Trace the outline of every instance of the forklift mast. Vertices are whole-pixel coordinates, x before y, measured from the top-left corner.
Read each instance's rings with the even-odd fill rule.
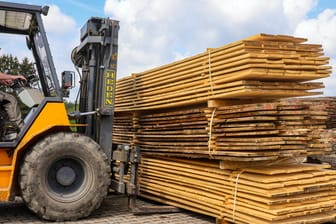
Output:
[[[108,159],[111,160],[112,142],[112,131],[113,123],[117,65],[118,45],[119,22],[112,19],[92,17],[88,21],[81,29],[80,41],[80,45],[75,48],[72,53],[72,60],[75,66],[82,69],[80,85],[79,113],[86,116],[80,116],[80,122],[87,125],[79,129],[79,131],[90,137],[100,144],[106,154]]]

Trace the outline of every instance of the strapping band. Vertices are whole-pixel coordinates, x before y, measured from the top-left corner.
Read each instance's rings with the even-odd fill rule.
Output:
[[[213,121],[216,110],[216,108],[214,108],[212,112],[212,113],[209,126],[209,133],[208,148],[208,153],[211,159],[212,157],[213,159],[212,154],[211,144],[212,142],[212,131]]]
[[[237,198],[238,186],[240,175],[245,171],[243,170],[241,171],[240,171],[235,180],[235,185],[234,194],[233,203],[232,216],[233,222],[235,222],[235,218],[236,208]]]

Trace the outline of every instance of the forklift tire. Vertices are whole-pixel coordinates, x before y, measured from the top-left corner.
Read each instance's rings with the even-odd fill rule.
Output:
[[[98,144],[90,138],[76,133],[61,132],[47,136],[36,144],[32,148],[25,156],[20,171],[20,186],[23,199],[29,209],[45,220],[58,221],[76,220],[88,216],[93,211],[99,207],[102,201],[107,194],[110,181],[110,171],[107,157]]]

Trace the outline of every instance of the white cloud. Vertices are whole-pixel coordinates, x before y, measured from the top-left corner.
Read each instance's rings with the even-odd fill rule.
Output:
[[[182,1],[178,0],[148,0],[144,1],[130,0],[107,0],[105,4],[105,13],[112,18],[120,20],[121,26],[119,40],[119,73],[122,76],[128,75],[132,72],[139,72],[149,68],[167,63],[176,59],[176,55],[183,55],[187,56],[205,51],[209,47],[217,47],[225,44],[260,32],[275,33],[281,29],[283,34],[289,32],[288,26],[283,21],[282,0],[251,0],[247,1],[243,0],[216,0],[202,1],[186,0]],[[139,68],[136,70],[131,70],[135,68]]]
[[[287,21],[289,25],[292,29],[296,29],[295,28],[299,22],[300,22],[304,19],[306,19],[307,13],[312,10],[312,8],[316,7],[316,6],[318,2],[317,0],[301,0],[297,1],[289,0],[284,0],[283,3],[283,7],[284,13],[287,19]]]
[[[27,48],[25,39],[26,38],[21,35],[1,35],[0,38],[0,44],[1,48],[0,53],[1,55],[6,54],[10,54],[17,57],[20,60],[26,57],[30,59],[32,59],[32,56],[30,52]]]
[[[336,58],[331,58],[330,61],[330,65],[331,65],[333,69],[332,74],[331,76],[322,80],[325,86],[325,88],[323,90],[325,96],[335,96],[336,94],[336,81],[335,77],[336,73]]]
[[[275,0],[276,1],[260,0],[248,0],[250,1],[242,0],[237,0],[233,1],[229,0],[214,0],[210,1],[211,7],[214,11],[213,12],[218,14],[225,18],[224,22],[243,25],[244,24],[250,24],[261,17],[263,17],[270,12],[274,13],[277,9],[281,9],[281,1]]]
[[[49,11],[48,16],[43,16],[43,20],[47,31],[51,32],[52,33],[62,34],[66,34],[70,31],[74,30],[76,27],[76,23],[74,19],[67,15],[61,12],[60,8],[56,5],[51,5]]]
[[[295,35],[301,36],[308,37],[310,42],[322,44],[327,55],[336,57],[336,31],[335,33],[336,25],[336,9],[332,10],[330,9],[326,9],[315,18],[301,21],[297,26],[295,31]]]
[[[42,16],[42,17],[47,35],[49,44],[54,61],[56,69],[59,75],[63,70],[73,70],[72,62],[70,57],[71,51],[79,42],[79,29],[74,19],[71,17],[63,13],[60,8],[56,5],[51,5],[47,16]]]
[[[295,30],[294,34],[298,36],[307,37],[309,42],[313,43],[322,44],[324,51],[327,56],[331,58],[330,65],[333,66],[333,72],[330,78],[324,79],[324,83],[326,87],[323,94],[330,96],[336,96],[335,88],[336,90],[336,81],[335,77],[336,73],[336,34],[335,30],[336,24],[336,10],[327,9],[322,12],[315,18],[303,20],[298,24]]]

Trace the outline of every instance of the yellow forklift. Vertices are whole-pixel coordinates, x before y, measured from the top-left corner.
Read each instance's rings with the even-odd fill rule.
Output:
[[[0,201],[5,202],[15,200],[16,196],[21,196],[28,207],[35,213],[44,219],[57,221],[74,220],[87,216],[100,205],[106,195],[111,184],[111,174],[118,172],[123,175],[127,165],[122,170],[112,166],[114,159],[129,164],[125,156],[130,154],[128,149],[125,154],[118,150],[112,153],[112,134],[114,97],[116,77],[119,22],[106,18],[91,18],[81,30],[80,45],[73,50],[72,59],[77,68],[81,68],[81,81],[79,103],[79,112],[70,114],[79,121],[75,131],[72,129],[63,99],[67,95],[74,82],[74,73],[67,71],[62,73],[60,85],[56,72],[41,17],[48,14],[48,7],[5,2],[0,2],[0,33],[21,35],[26,40],[27,46],[31,51],[34,57],[40,85],[40,90],[21,85],[21,93],[22,101],[29,101],[31,108],[24,120],[24,126],[14,141],[0,141]],[[123,182],[113,181],[112,185],[116,191],[124,193],[127,189]],[[136,186],[130,185],[128,192],[136,193]]]

